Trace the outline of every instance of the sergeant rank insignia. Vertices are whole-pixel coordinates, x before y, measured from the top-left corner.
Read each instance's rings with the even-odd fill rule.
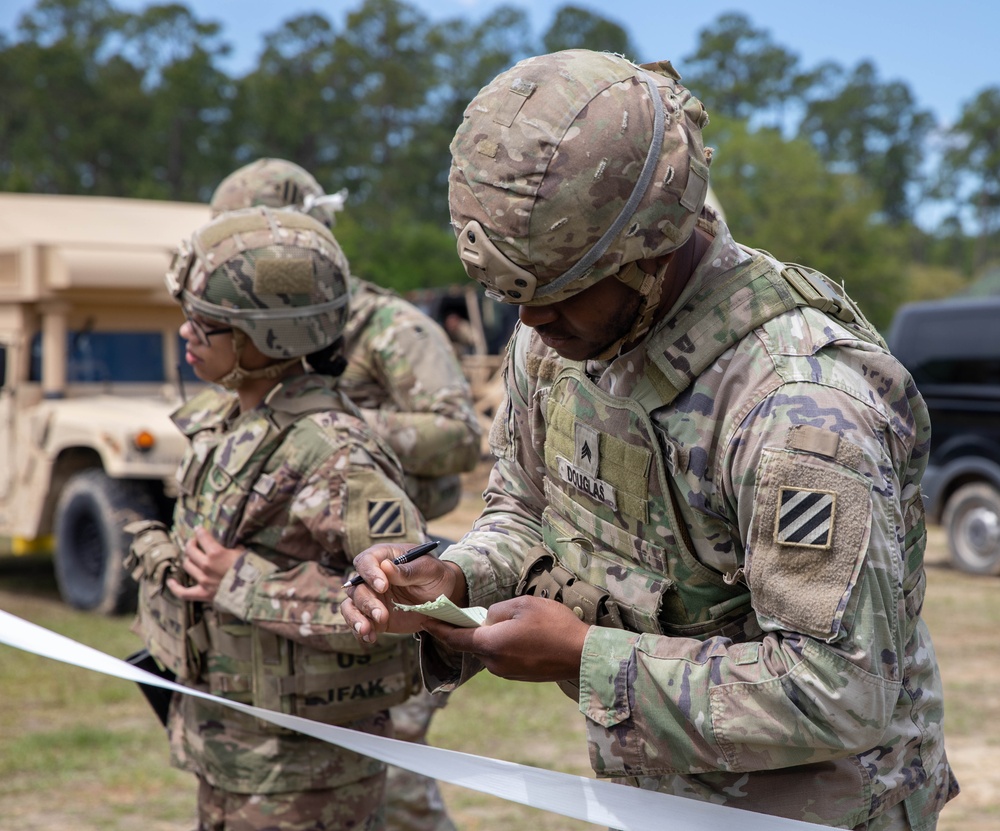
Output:
[[[405,532],[405,520],[400,499],[368,499],[368,519],[369,533],[372,538],[391,537],[402,536]]]
[[[787,487],[781,487],[779,491],[779,499],[774,538],[777,543],[809,548],[826,549],[831,547],[836,509],[836,494],[831,492]]]

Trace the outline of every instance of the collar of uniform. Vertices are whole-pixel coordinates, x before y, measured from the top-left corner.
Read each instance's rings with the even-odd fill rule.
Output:
[[[239,408],[239,400],[235,394],[214,386],[208,386],[179,407],[170,415],[171,419],[183,435],[190,436],[207,429],[213,429],[224,423],[235,415]]]

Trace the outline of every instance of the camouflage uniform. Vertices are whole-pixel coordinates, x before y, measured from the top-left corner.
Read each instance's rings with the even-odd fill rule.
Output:
[[[862,829],[933,829],[940,809],[958,790],[944,752],[942,688],[931,640],[920,613],[925,587],[923,555],[926,540],[920,485],[931,437],[927,411],[911,379],[850,300],[822,276],[737,245],[716,213],[703,209],[704,187],[692,158],[701,154],[699,106],[666,63],[640,70],[615,57],[570,51],[524,62],[479,93],[453,143],[452,210],[468,272],[512,302],[555,303],[575,286],[558,276],[620,211],[633,185],[606,190],[584,165],[609,178],[642,166],[650,130],[639,130],[632,162],[630,141],[650,106],[614,110],[661,87],[668,125],[652,186],[619,237],[575,280],[590,285],[637,262],[679,248],[696,226],[711,242],[676,301],[659,322],[644,316],[638,336],[618,341],[612,354],[580,363],[562,357],[525,326],[515,330],[506,367],[507,397],[489,436],[497,461],[485,494],[486,509],[469,534],[444,555],[464,572],[470,605],[489,606],[548,580],[548,588],[589,623],[577,685],[564,683],[585,717],[591,764],[598,775],[653,790],[839,827]],[[422,669],[429,688],[452,689],[481,668],[475,658],[448,655],[422,639]],[[606,220],[558,221],[559,200],[583,181]],[[603,149],[587,130],[605,133],[620,152],[599,163]]]
[[[454,356],[448,337],[437,323],[392,291],[351,276],[351,316],[345,335],[345,357],[350,361],[341,385],[363,412],[370,425],[396,451],[406,473],[407,491],[426,519],[437,518],[454,509],[461,497],[460,473],[473,470],[479,459],[481,429],[473,406],[470,388]],[[239,169],[220,182],[211,200],[212,215],[261,205],[305,212],[332,228],[336,211],[342,208],[347,191],[328,196],[313,176],[299,166],[285,160],[262,158]]]
[[[405,490],[425,519],[433,519],[454,510],[461,497],[460,473],[472,470],[479,461],[481,430],[472,402],[471,390],[456,360],[447,337],[439,325],[395,293],[353,276],[349,276],[350,314],[344,334],[344,355],[348,363],[338,386],[359,407],[371,429],[396,453],[405,472]],[[309,173],[297,165],[281,159],[260,159],[233,172],[218,186],[211,200],[212,214],[260,205],[297,208],[331,227],[347,193],[328,195]],[[388,825],[398,831],[451,831],[454,827],[445,810],[436,782],[407,770],[389,766]],[[435,711],[446,705],[447,695],[421,692],[391,710],[397,738],[424,743]]]
[[[169,541],[154,527],[141,529],[133,546],[140,565],[140,628],[151,651],[191,686],[233,700],[380,735],[393,735],[387,707],[405,700],[414,690],[415,669],[404,638],[375,651],[359,649],[339,610],[345,574],[355,553],[379,540],[419,541],[425,538],[422,518],[405,494],[399,460],[369,429],[357,408],[338,388],[338,378],[306,372],[277,379],[257,408],[243,412],[237,395],[211,386],[181,407],[172,418],[191,443],[178,473],[179,494]],[[191,696],[173,696],[168,721],[172,764],[196,774],[201,782],[199,805],[202,828],[262,827],[260,818],[281,829],[383,828],[385,765],[372,759]],[[227,215],[193,236],[194,265],[180,266],[172,289],[185,306],[197,303],[212,320],[226,316],[273,352],[276,360],[337,341],[347,312],[335,300],[346,295],[346,264],[328,231],[313,220],[258,211]],[[211,605],[178,601],[165,584],[167,575],[182,577],[181,554],[199,526],[209,529],[226,547],[247,549],[223,578]],[[274,308],[290,317],[269,322],[260,315]],[[286,293],[294,281],[293,292],[275,297],[264,292],[271,285]],[[248,307],[255,316],[249,324],[237,316]],[[301,305],[288,308],[284,298],[297,298]],[[325,268],[336,269],[325,278],[316,276]],[[161,545],[146,544],[159,534]]]
[[[474,469],[480,457],[480,428],[472,403],[471,392],[444,331],[421,311],[391,291],[352,276],[351,283],[351,314],[345,334],[345,354],[349,362],[340,386],[359,407],[374,431],[392,446],[406,473],[407,491],[427,520],[439,517],[454,509],[462,495],[459,473]]]
[[[198,525],[214,529],[249,550],[226,576],[206,617],[212,617],[211,631],[228,633],[218,645],[211,639],[194,685],[228,697],[325,721],[344,722],[337,709],[301,696],[275,695],[269,700],[257,688],[257,678],[246,678],[246,659],[228,651],[253,629],[256,648],[272,651],[274,664],[301,668],[324,652],[339,653],[339,666],[363,664],[365,656],[349,653],[353,640],[339,612],[342,582],[353,553],[385,537],[407,541],[422,538],[422,520],[403,495],[396,459],[380,448],[350,402],[335,389],[335,381],[309,373],[278,385],[261,408],[238,416],[232,395],[208,389],[175,414],[176,425],[192,439],[174,522],[174,536],[180,549]],[[175,698],[170,723],[172,762],[224,791],[248,794],[285,793],[337,788],[337,801],[351,799],[349,786],[383,772],[381,763],[300,734],[275,727],[203,700],[185,696]],[[235,527],[227,527],[230,517],[218,516],[217,506],[226,504],[227,486],[219,487],[222,470],[228,487],[239,485],[244,465],[253,465],[256,453],[268,454]],[[329,408],[297,420],[275,449],[259,442],[273,413],[296,408],[296,402],[320,394]],[[384,708],[351,721],[351,728],[391,736],[391,722]],[[344,678],[363,699],[371,679],[352,679],[345,671]]]

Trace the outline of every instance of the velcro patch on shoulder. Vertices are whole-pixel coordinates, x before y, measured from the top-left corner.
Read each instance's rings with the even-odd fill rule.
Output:
[[[780,448],[766,448],[757,473],[757,487],[747,547],[747,574],[754,608],[764,623],[830,641],[837,636],[849,598],[861,571],[871,531],[871,484],[868,479],[830,458]]]

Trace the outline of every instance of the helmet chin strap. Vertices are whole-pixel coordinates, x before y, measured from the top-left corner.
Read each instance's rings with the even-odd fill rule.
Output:
[[[639,311],[631,328],[625,335],[610,345],[595,359],[606,361],[618,356],[623,345],[636,343],[644,337],[651,327],[662,296],[664,274],[673,256],[673,251],[670,256],[666,257],[655,274],[649,274],[642,270],[637,262],[633,261],[625,265],[614,277],[640,293],[641,301]]]
[[[280,361],[259,369],[251,370],[246,369],[241,366],[241,358],[244,347],[248,340],[247,335],[239,329],[234,329],[232,334],[233,340],[233,347],[236,359],[234,366],[226,375],[219,379],[216,383],[229,390],[235,391],[251,380],[280,378],[291,366],[302,364],[302,358],[298,357]]]

